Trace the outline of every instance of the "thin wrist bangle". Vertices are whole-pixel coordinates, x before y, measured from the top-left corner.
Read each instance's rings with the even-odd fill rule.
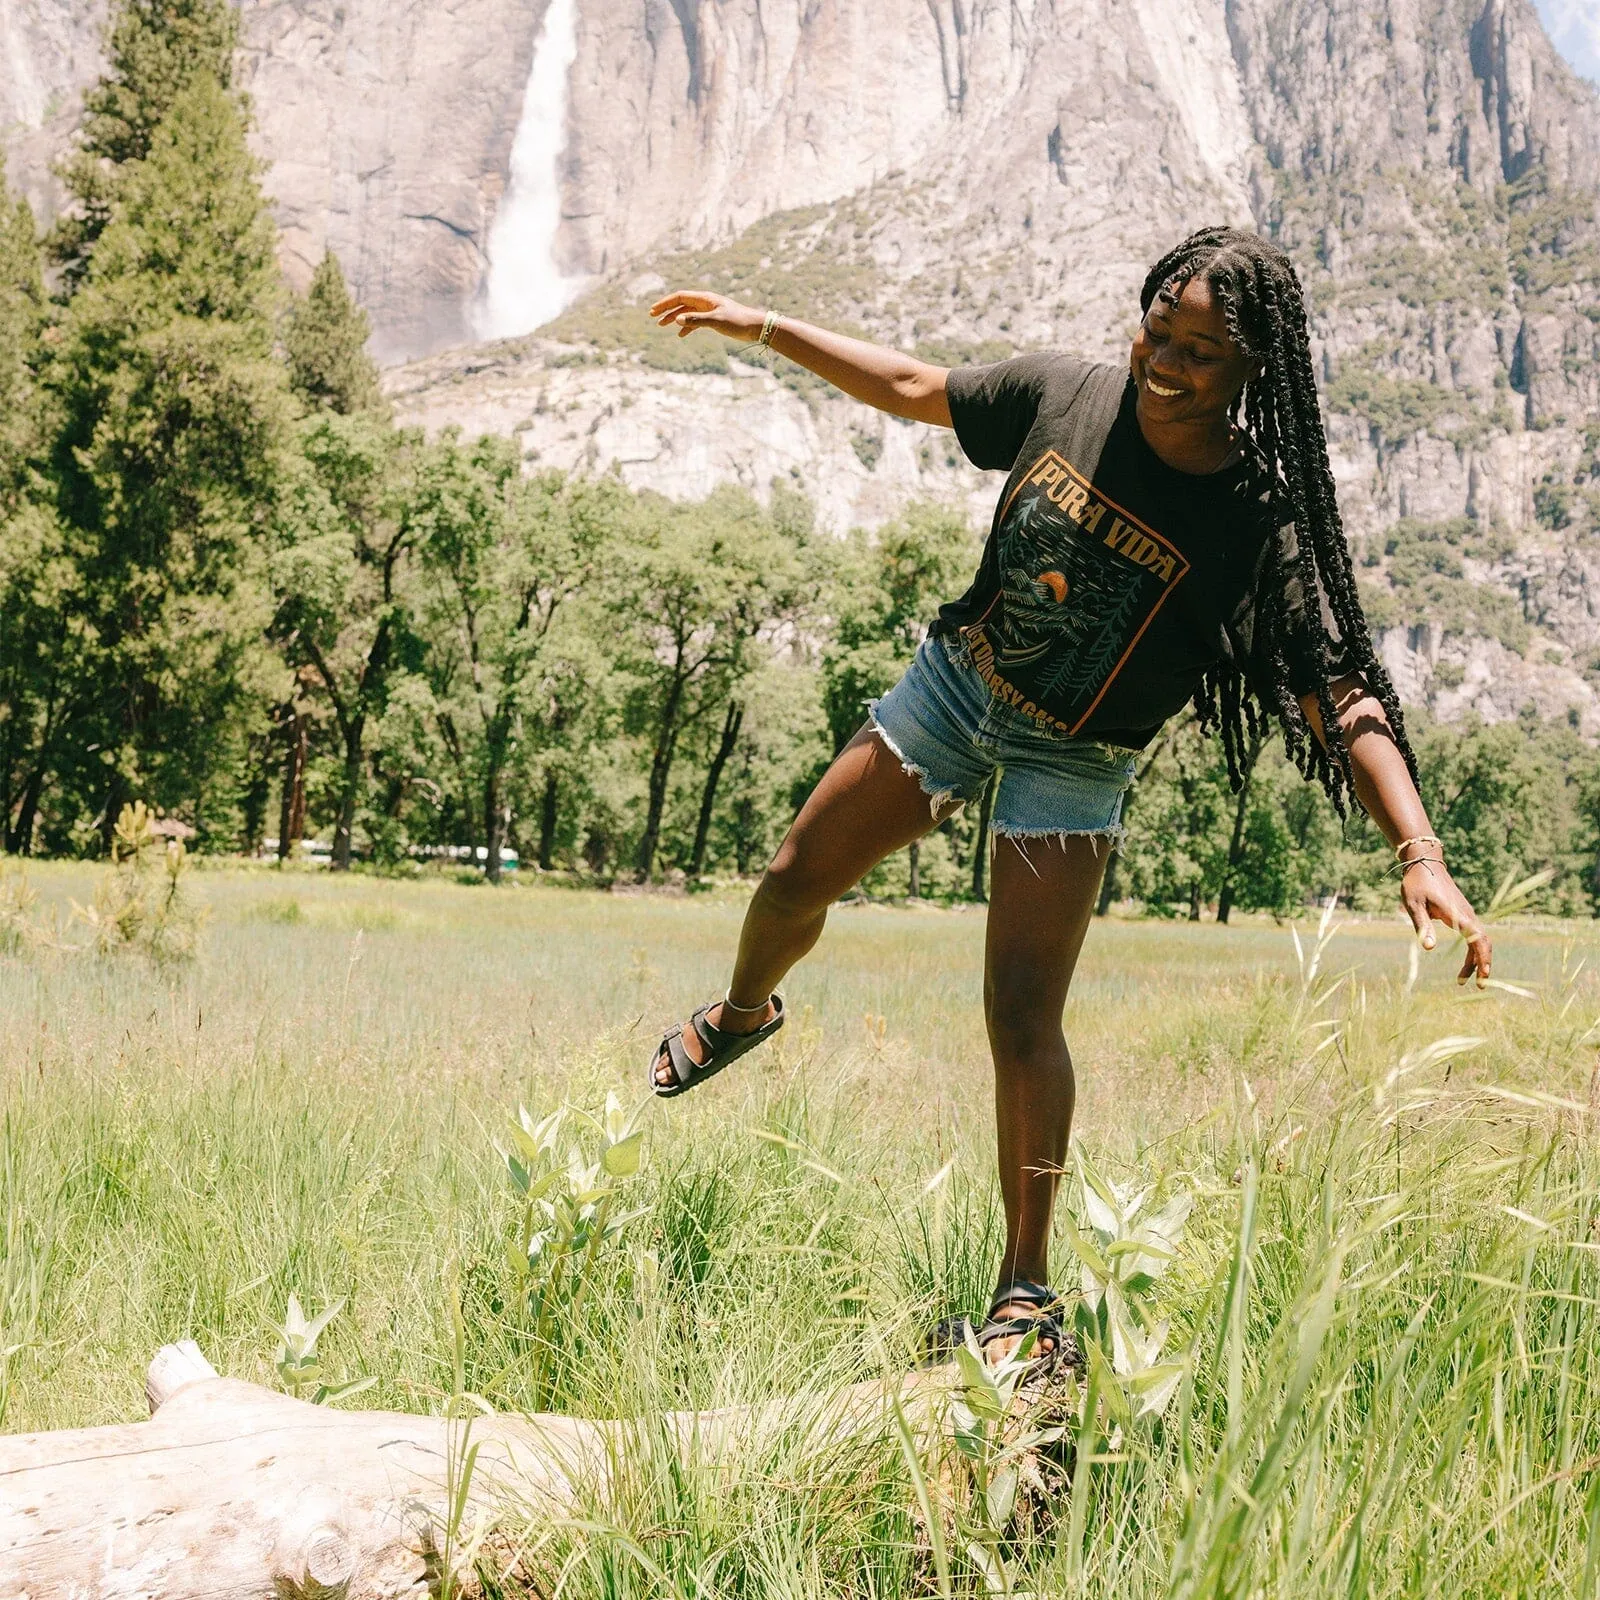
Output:
[[[1430,867],[1436,864],[1442,866],[1447,866],[1442,856],[1419,856],[1405,861],[1398,861],[1386,870],[1386,875],[1399,871],[1402,877],[1414,866],[1419,865]]]
[[[1442,849],[1442,843],[1436,836],[1428,835],[1423,835],[1404,839],[1395,847],[1395,859],[1399,861],[1404,859],[1404,851],[1411,846],[1431,844]]]
[[[769,310],[766,314],[761,332],[757,341],[758,347],[770,348],[772,339],[781,320],[779,314],[775,311]]]

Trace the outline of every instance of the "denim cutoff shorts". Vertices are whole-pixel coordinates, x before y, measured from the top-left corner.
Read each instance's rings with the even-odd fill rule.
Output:
[[[928,795],[936,815],[951,801],[975,799],[997,767],[1001,774],[994,798],[990,826],[996,835],[1018,839],[1088,836],[1121,843],[1123,798],[1134,774],[1137,752],[1043,727],[993,696],[969,658],[966,642],[958,635],[926,638],[901,681],[867,708],[876,733]]]

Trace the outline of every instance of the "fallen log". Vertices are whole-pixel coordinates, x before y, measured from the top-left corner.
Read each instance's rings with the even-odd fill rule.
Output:
[[[502,1520],[556,1519],[594,1501],[647,1424],[553,1416],[474,1416],[466,1420],[320,1407],[217,1374],[192,1341],[159,1350],[147,1373],[150,1422],[0,1438],[0,1600],[419,1600],[438,1592],[448,1571],[456,1594],[476,1592],[473,1553]],[[898,1396],[920,1427],[932,1418],[948,1379],[927,1373],[808,1401],[802,1424],[824,1444],[882,1425]],[[762,1434],[797,1425],[795,1408],[775,1402],[756,1407],[670,1415],[657,1423],[682,1451],[705,1461],[758,1447]]]

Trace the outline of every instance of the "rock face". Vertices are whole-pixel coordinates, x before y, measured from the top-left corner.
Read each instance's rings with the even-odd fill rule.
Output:
[[[59,197],[49,169],[75,128],[80,90],[95,78],[102,66],[101,37],[104,15],[103,0],[71,5],[57,0],[0,0],[0,127],[12,186],[26,194],[41,221],[53,215]]]
[[[375,325],[375,352],[384,360],[402,359],[466,339],[468,311],[486,272],[485,239],[502,190],[544,0],[454,0],[447,5],[368,0],[245,0],[242,81],[254,102],[258,148],[271,166],[266,180],[283,228],[283,260],[291,282],[305,283],[325,247],[335,248]],[[74,128],[79,93],[100,71],[106,0],[0,0],[0,118],[12,172],[43,218],[57,199],[48,168]]]
[[[1220,0],[1093,0],[1067,6],[1036,0],[733,0],[635,0],[584,9],[573,95],[574,140],[568,172],[570,264],[606,272],[663,245],[726,240],[767,213],[867,194],[883,225],[870,253],[889,284],[909,289],[903,320],[916,320],[912,301],[965,266],[978,306],[937,308],[949,333],[999,325],[1029,343],[1080,329],[1099,342],[1126,318],[1126,284],[1147,260],[1152,240],[1183,232],[1198,215],[1249,221],[1250,131]],[[605,118],[622,81],[627,116]],[[991,288],[1002,291],[991,309],[981,303]]]
[[[645,337],[638,300],[680,273],[902,344],[944,350],[1057,345],[1117,358],[1134,322],[1137,283],[1158,251],[1201,221],[1227,220],[1268,230],[1293,251],[1307,280],[1343,504],[1370,583],[1391,588],[1400,616],[1383,641],[1403,685],[1441,710],[1508,716],[1528,701],[1600,728],[1600,331],[1600,101],[1555,55],[1527,0],[767,0],[579,0],[556,258],[565,275],[594,274],[600,286],[540,339],[439,355],[465,342],[545,0],[455,0],[444,6],[357,0],[243,0],[250,86],[292,278],[332,244],[372,316],[381,358],[427,357],[391,377],[403,416],[520,431],[529,462],[621,470],[633,483],[694,495],[730,477],[761,489],[777,474],[804,483],[831,524],[880,521],[913,493],[961,497],[980,515],[991,487],[950,456],[949,440],[876,417],[737,361],[710,376],[675,372]],[[43,214],[51,204],[48,159],[70,133],[76,93],[95,73],[102,1],[0,0],[0,105],[13,171]],[[1428,609],[1384,541],[1399,518],[1436,526],[1466,518],[1495,549],[1463,558],[1453,579],[1514,603],[1531,634],[1490,638]]]
[[[806,489],[826,527],[878,526],[917,498],[962,501],[975,524],[987,522],[992,508],[994,482],[965,463],[949,432],[884,416],[846,401],[802,397],[762,369],[733,360],[724,375],[654,372],[623,355],[571,363],[574,352],[540,341],[516,341],[471,352],[451,352],[392,372],[387,386],[403,421],[435,431],[446,426],[519,437],[527,467],[590,473],[615,469],[631,487],[652,489],[676,498],[701,498],[720,483],[737,482],[764,498],[774,477]]]
[[[378,357],[393,360],[464,340],[467,313],[484,277],[486,235],[503,188],[537,27],[547,0],[454,0],[450,5],[368,0],[255,0],[246,4],[247,84],[256,108],[259,147],[272,163],[269,182],[283,229],[283,257],[292,278],[306,279],[328,245],[337,251],[362,302],[371,308]]]

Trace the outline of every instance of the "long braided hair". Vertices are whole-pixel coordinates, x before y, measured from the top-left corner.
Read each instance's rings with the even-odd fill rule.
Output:
[[[1163,291],[1176,298],[1195,277],[1208,284],[1223,306],[1230,332],[1242,350],[1261,365],[1260,376],[1249,380],[1232,408],[1232,417],[1265,461],[1277,525],[1293,522],[1298,576],[1316,668],[1317,695],[1327,747],[1316,739],[1291,688],[1287,586],[1290,572],[1270,569],[1256,603],[1257,653],[1271,682],[1265,686],[1276,703],[1263,710],[1236,663],[1226,662],[1208,671],[1193,701],[1203,730],[1220,729],[1232,786],[1242,786],[1246,743],[1265,735],[1267,710],[1281,722],[1287,751],[1304,777],[1318,780],[1341,817],[1354,797],[1352,770],[1328,683],[1332,668],[1318,603],[1319,588],[1327,597],[1349,670],[1359,671],[1384,709],[1395,740],[1415,781],[1416,767],[1393,682],[1377,657],[1361,607],[1335,494],[1311,357],[1302,287],[1291,260],[1271,243],[1252,233],[1223,226],[1197,231],[1156,263],[1142,285],[1141,312]]]

